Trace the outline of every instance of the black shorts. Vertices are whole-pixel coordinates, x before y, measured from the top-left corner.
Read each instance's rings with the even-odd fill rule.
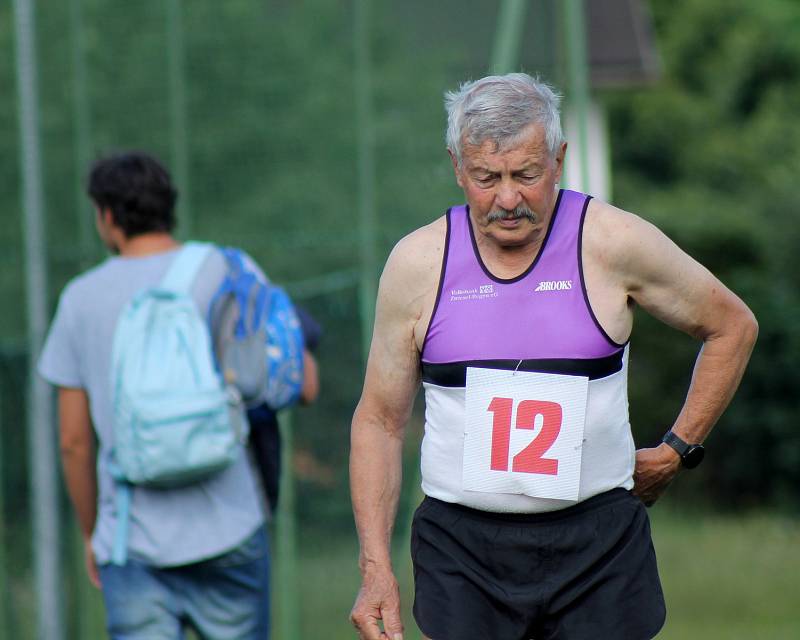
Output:
[[[415,579],[414,616],[422,632],[434,640],[646,640],[654,637],[665,623],[665,605],[650,534],[649,519],[643,503],[624,489],[615,489],[563,510],[541,514],[501,514],[484,512],[426,497],[413,517],[411,548]]]

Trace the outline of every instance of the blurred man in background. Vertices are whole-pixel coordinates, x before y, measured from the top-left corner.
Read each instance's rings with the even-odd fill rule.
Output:
[[[423,500],[414,517],[411,548],[415,579],[414,616],[424,635],[435,640],[619,639],[640,640],[654,637],[664,623],[665,609],[645,507],[654,503],[681,468],[694,468],[703,458],[702,444],[738,387],[757,335],[757,321],[740,299],[648,222],[589,196],[558,188],[567,146],[562,137],[558,98],[549,87],[522,73],[483,78],[447,95],[447,145],[458,183],[468,202],[399,241],[389,258],[380,282],[374,331],[363,392],[352,422],[351,493],[360,542],[362,585],[350,617],[363,639],[402,638],[399,593],[390,558],[390,542],[401,483],[401,455],[404,430],[420,380],[425,388],[426,422],[421,457]],[[658,447],[635,450],[628,418],[627,375],[629,339],[636,305],[662,321],[703,341],[684,406]]]
[[[166,170],[152,156],[136,152],[119,154],[97,162],[90,172],[88,192],[94,206],[98,233],[113,256],[70,282],[63,292],[39,364],[39,373],[58,388],[61,453],[68,492],[75,507],[85,543],[86,564],[90,580],[103,591],[110,637],[127,639],[182,638],[184,627],[192,627],[203,639],[263,639],[269,636],[269,554],[263,514],[256,478],[243,450],[234,462],[206,480],[173,489],[136,487],[132,494],[127,541],[127,560],[122,565],[112,564],[112,548],[119,523],[116,494],[121,488],[112,475],[114,405],[111,384],[112,343],[120,314],[137,293],[160,284],[182,249],[171,233],[175,225],[174,208],[177,195]],[[211,250],[191,288],[191,297],[204,316],[228,269],[222,253]]]

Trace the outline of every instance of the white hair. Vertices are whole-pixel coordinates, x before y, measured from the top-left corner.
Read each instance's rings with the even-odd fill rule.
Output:
[[[515,140],[528,125],[539,124],[544,128],[546,144],[552,156],[556,155],[563,141],[559,110],[561,96],[545,83],[524,73],[512,73],[500,76],[489,76],[462,84],[457,91],[445,92],[445,106],[448,116],[446,144],[460,167],[462,159],[463,145],[480,145],[487,140],[493,141],[499,148]]]

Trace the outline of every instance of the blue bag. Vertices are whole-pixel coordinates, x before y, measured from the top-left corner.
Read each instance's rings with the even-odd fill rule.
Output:
[[[265,402],[272,410],[280,410],[299,400],[303,382],[303,336],[300,322],[292,303],[285,291],[264,278],[240,250],[225,247],[222,251],[228,263],[228,273],[214,297],[209,310],[209,320],[215,340],[215,350],[218,368],[225,380],[237,387],[247,407],[257,406]]]

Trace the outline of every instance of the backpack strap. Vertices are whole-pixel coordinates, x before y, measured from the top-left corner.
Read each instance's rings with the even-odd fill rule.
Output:
[[[242,312],[236,325],[235,334],[236,338],[242,339],[251,333],[258,330],[262,323],[265,311],[268,285],[264,282],[264,286],[259,286],[259,281],[255,273],[247,268],[242,251],[228,247],[222,250],[229,265],[234,293],[238,300],[239,307]],[[254,286],[257,292],[256,297],[251,304],[249,299]],[[248,310],[253,314],[249,319],[245,315]],[[248,319],[251,324],[247,326]]]
[[[196,276],[214,246],[208,243],[186,242],[171,264],[159,287],[177,293],[189,293]]]
[[[129,483],[122,481],[116,481],[116,508],[117,524],[115,529],[115,533],[112,545],[111,560],[112,563],[119,566],[125,566],[127,559],[127,548],[132,488]]]
[[[234,337],[238,340],[243,340],[250,334],[258,330],[264,321],[268,299],[269,284],[260,282],[256,274],[247,268],[242,252],[236,248],[224,247],[220,249],[228,264],[228,272],[220,287],[212,299],[209,310],[209,324],[213,327],[212,316],[219,301],[226,296],[233,296],[240,311],[234,327]],[[256,292],[255,299],[250,300],[254,289]],[[247,317],[248,310],[251,315]]]

